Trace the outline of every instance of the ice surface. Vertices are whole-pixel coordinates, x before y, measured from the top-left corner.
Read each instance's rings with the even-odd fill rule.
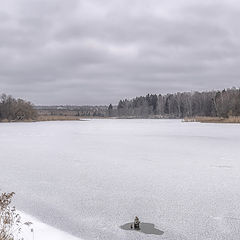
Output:
[[[126,239],[130,240],[153,239],[178,240],[184,239],[195,240],[204,240],[208,239],[221,240],[234,240],[239,239],[240,233],[240,157],[239,153],[240,139],[240,125],[226,124],[216,124],[184,123],[178,120],[89,120],[91,121],[69,122],[0,123],[0,161],[1,165],[0,186],[1,191],[16,191],[16,206],[22,210],[38,218],[42,221],[84,239]],[[135,216],[139,217],[141,221],[155,224],[156,228],[164,232],[161,236],[151,235],[120,229],[121,225],[133,221]]]

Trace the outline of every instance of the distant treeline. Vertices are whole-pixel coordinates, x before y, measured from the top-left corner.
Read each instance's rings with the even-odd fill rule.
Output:
[[[219,117],[240,116],[240,89],[234,88],[220,91],[196,92],[180,92],[173,94],[159,95],[153,94],[149,94],[145,96],[141,96],[130,100],[126,99],[124,100],[120,100],[118,104],[116,109],[110,104],[108,108],[108,116],[116,116],[124,118],[128,117],[145,118],[151,117],[168,118],[179,118],[199,116]]]
[[[57,120],[57,116],[88,117],[109,117],[132,118],[172,118],[217,117],[224,118],[240,116],[240,89],[238,88],[225,89],[227,90],[217,91],[195,92],[186,92],[162,95],[150,94],[130,99],[120,100],[118,105],[100,106],[39,106],[34,107],[32,104],[21,99],[14,99],[14,98],[3,93],[0,97],[0,121],[5,120],[11,121],[12,120],[25,120],[36,119],[37,115],[42,116],[54,116]]]
[[[64,106],[37,106],[33,107],[37,110],[39,116],[66,116],[85,117],[108,117],[108,107],[106,106],[70,106],[66,105]]]
[[[7,121],[18,121],[31,120],[36,119],[37,115],[37,114],[33,107],[32,103],[25,101],[21,99],[16,99],[9,95],[3,94],[0,97],[0,121],[6,120]]]

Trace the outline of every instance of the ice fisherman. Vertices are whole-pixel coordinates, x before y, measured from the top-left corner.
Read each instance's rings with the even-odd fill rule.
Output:
[[[134,222],[134,229],[139,230],[140,228],[140,222],[138,217],[136,215]]]

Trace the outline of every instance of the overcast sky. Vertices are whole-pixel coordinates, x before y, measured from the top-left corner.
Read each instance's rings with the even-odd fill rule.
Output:
[[[182,91],[221,89],[234,86],[240,87],[240,2],[231,0],[205,0],[201,1],[193,0],[1,0],[0,5],[0,92],[27,99],[36,104],[72,104],[76,105],[117,103],[119,99],[133,97],[150,93],[162,93]]]

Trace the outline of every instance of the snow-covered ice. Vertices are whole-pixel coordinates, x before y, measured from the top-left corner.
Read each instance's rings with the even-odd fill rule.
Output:
[[[24,213],[20,212],[18,213],[21,215],[22,223],[26,222],[30,222],[32,223],[30,226],[22,225],[21,229],[22,229],[20,234],[19,235],[25,239],[23,240],[80,240],[80,239],[60,230],[54,228],[41,222],[35,218]]]
[[[18,209],[38,218],[43,222],[82,239],[126,239],[130,240],[151,239],[178,240],[184,239],[195,240],[237,240],[240,235],[240,161],[239,153],[240,139],[240,125],[228,124],[216,124],[184,123],[179,120],[111,120],[108,119],[72,122],[0,123],[0,160],[1,166],[0,189],[6,191],[16,191],[15,204]],[[164,232],[161,236],[152,235],[122,230],[119,226],[132,221],[136,215],[144,222],[155,224],[156,228]]]

